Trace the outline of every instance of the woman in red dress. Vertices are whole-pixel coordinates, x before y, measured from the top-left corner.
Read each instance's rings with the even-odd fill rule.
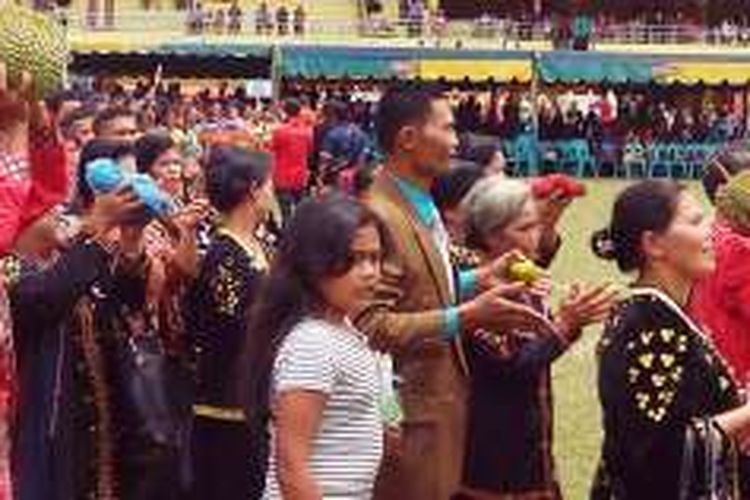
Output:
[[[712,241],[716,258],[716,271],[699,284],[694,291],[691,300],[691,313],[710,333],[719,349],[734,370],[736,379],[744,383],[750,382],[750,169],[731,176],[725,169],[727,181],[716,190],[715,201],[717,211],[712,233]],[[715,162],[710,169],[723,169],[722,165]]]

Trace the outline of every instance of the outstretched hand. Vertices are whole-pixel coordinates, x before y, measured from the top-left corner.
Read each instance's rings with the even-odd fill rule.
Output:
[[[494,331],[505,331],[523,330],[541,333],[551,333],[555,328],[548,318],[536,311],[531,307],[522,303],[521,298],[528,290],[527,286],[522,283],[507,284],[500,284],[481,294],[463,306],[467,317],[467,325],[471,330],[484,329]]]
[[[591,286],[577,283],[572,285],[570,291],[562,301],[555,315],[555,325],[562,336],[570,342],[575,341],[579,336],[584,327],[604,321],[608,316],[619,295],[618,290],[609,285]]]

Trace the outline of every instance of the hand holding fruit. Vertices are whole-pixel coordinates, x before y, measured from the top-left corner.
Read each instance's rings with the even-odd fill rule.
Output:
[[[515,282],[520,282],[530,285],[542,278],[547,277],[547,272],[536,266],[532,261],[527,258],[519,251],[511,251],[497,258],[489,264],[477,269],[477,277],[478,287],[480,291],[488,290],[500,285]]]
[[[508,276],[512,281],[519,282],[529,285],[533,285],[540,280],[546,277],[547,273],[528,258],[522,257],[514,261],[508,268]]]

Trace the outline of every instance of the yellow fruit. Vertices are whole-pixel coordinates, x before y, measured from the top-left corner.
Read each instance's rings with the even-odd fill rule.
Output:
[[[33,78],[35,96],[41,99],[62,88],[64,82],[66,65],[68,61],[68,53],[64,30],[53,18],[25,7],[10,3],[0,7],[0,61],[5,63],[10,84],[14,85],[19,82],[22,72],[27,71]]]
[[[512,264],[509,268],[509,275],[511,279],[528,284],[533,284],[544,276],[544,271],[533,262],[531,260],[523,259],[525,260],[520,260]]]

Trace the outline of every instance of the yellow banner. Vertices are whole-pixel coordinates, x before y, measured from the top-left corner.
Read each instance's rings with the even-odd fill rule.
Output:
[[[725,81],[734,84],[747,84],[750,80],[750,63],[738,62],[672,62],[655,68],[655,80],[663,82],[673,82],[696,83],[702,80],[705,84],[719,84]]]
[[[468,77],[473,80],[485,80],[491,77],[499,81],[507,81],[514,78],[520,81],[530,81],[532,74],[531,60],[481,60],[459,59],[430,59],[420,61],[417,70],[419,76],[424,79],[437,79],[442,77],[453,80]]]

